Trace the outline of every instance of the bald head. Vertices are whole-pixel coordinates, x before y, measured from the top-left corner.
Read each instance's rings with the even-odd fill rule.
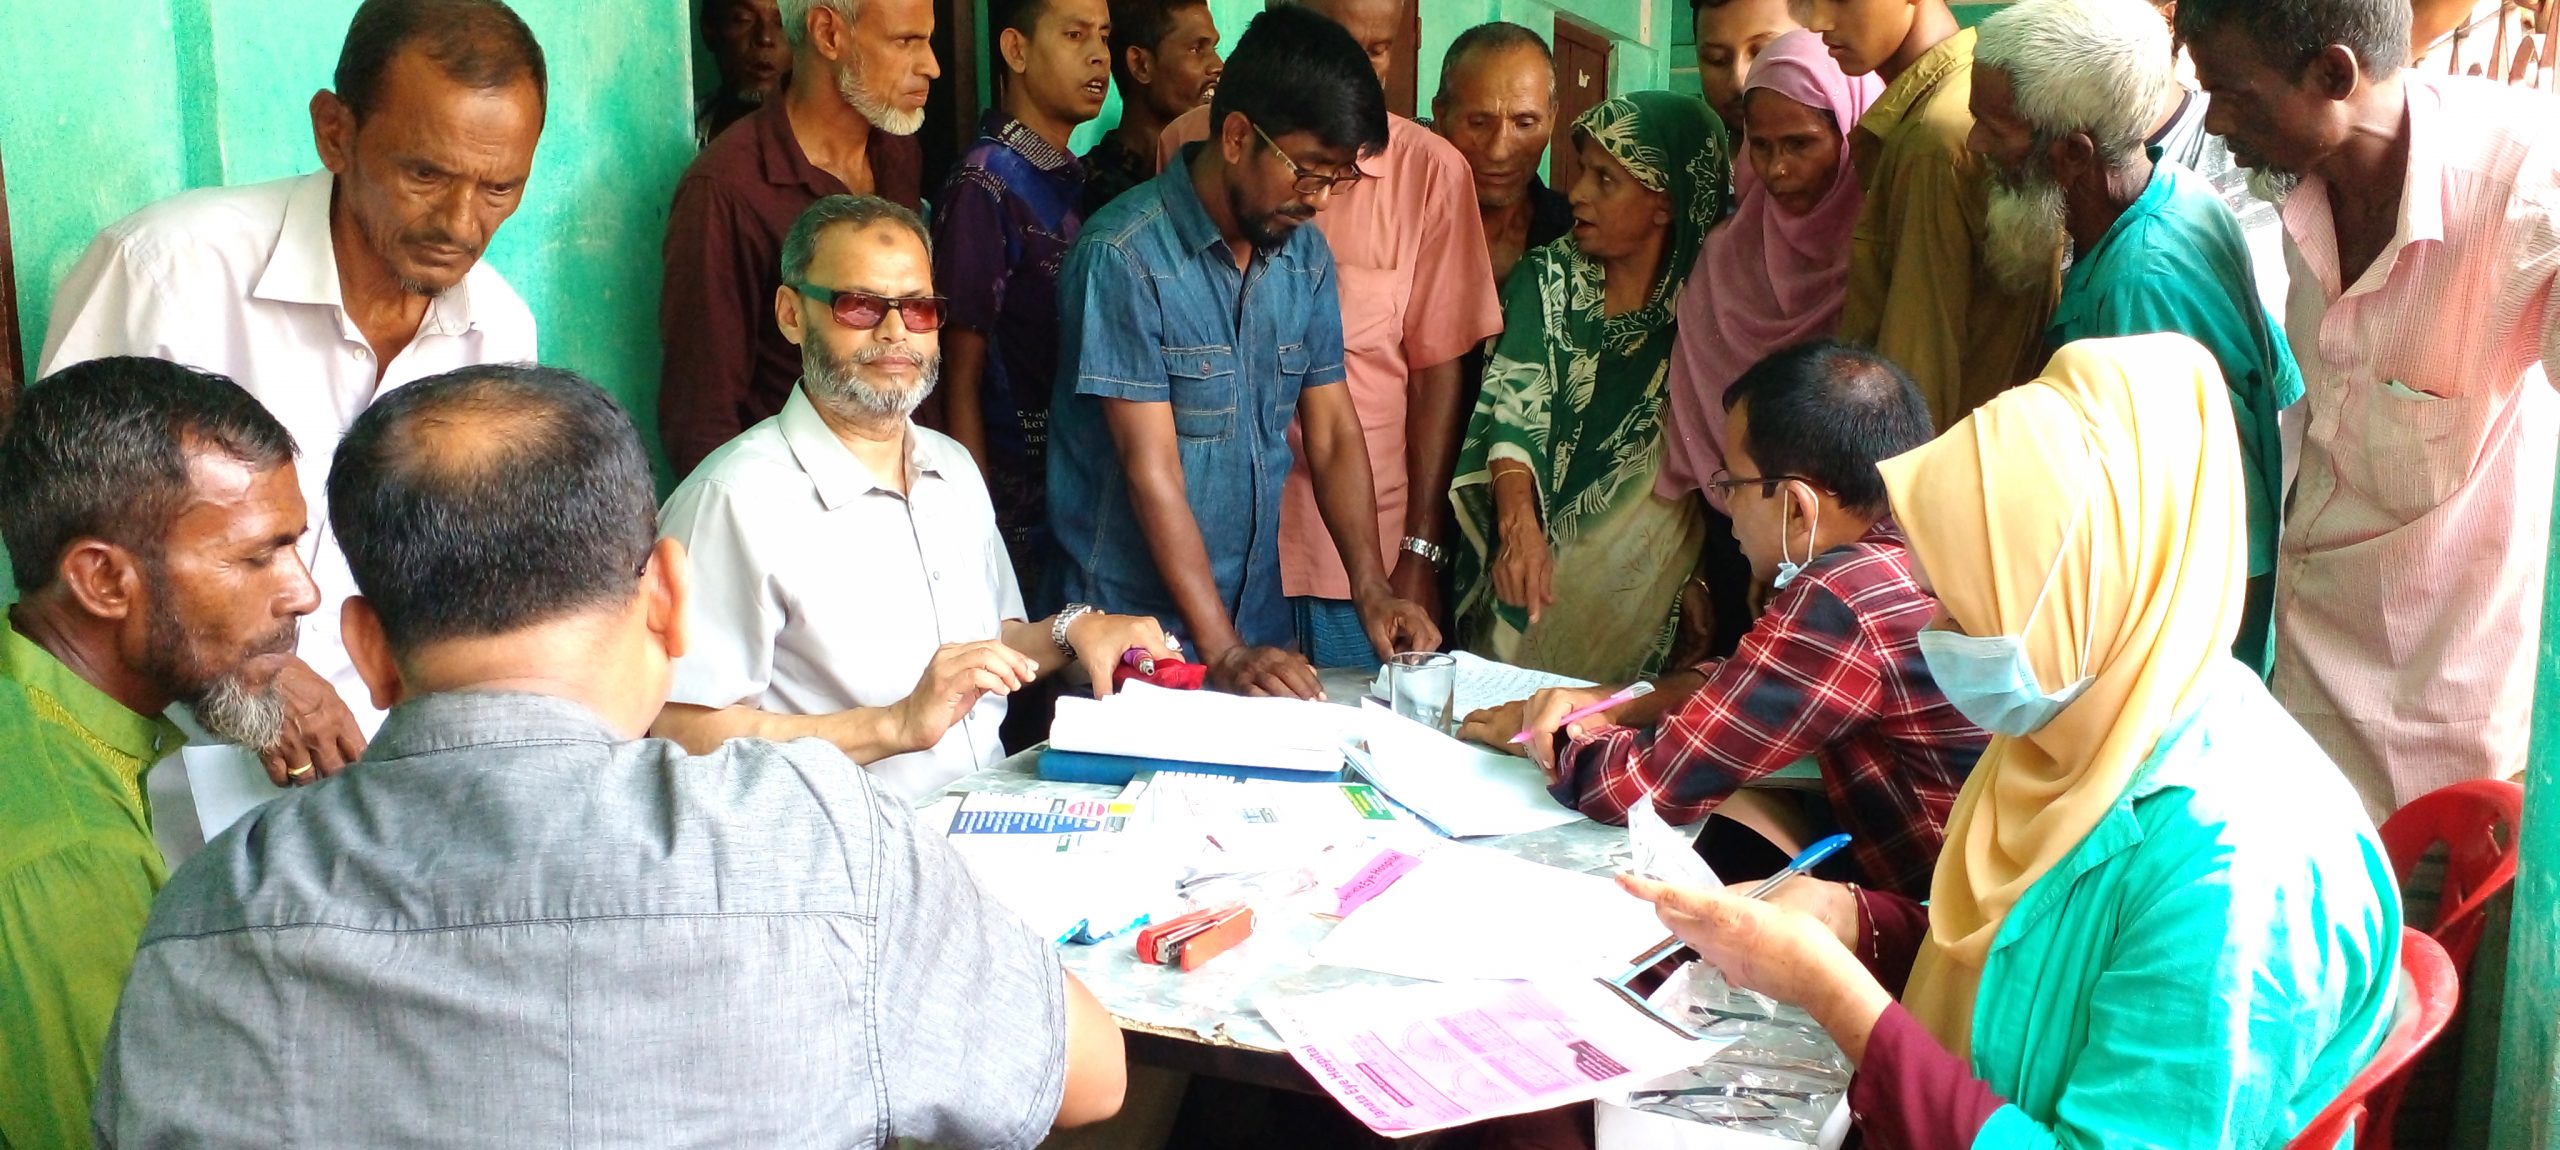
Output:
[[[1349,31],[1367,56],[1382,85],[1386,82],[1392,65],[1395,40],[1405,24],[1411,0],[1301,0],[1304,6],[1332,20]]]
[[[631,421],[608,396],[572,372],[529,365],[495,365],[462,369],[394,389],[368,408],[339,447],[328,481],[330,516],[358,585],[397,655],[442,640],[499,636],[576,612],[628,604],[655,539],[655,483],[646,452]]]

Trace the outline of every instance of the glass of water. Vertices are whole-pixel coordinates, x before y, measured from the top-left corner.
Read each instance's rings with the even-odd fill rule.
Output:
[[[1453,655],[1435,652],[1402,652],[1389,657],[1385,664],[1389,701],[1395,712],[1446,734],[1453,733],[1453,704],[1457,665]]]

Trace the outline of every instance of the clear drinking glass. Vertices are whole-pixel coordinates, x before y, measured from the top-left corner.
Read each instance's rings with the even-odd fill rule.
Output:
[[[1385,664],[1389,702],[1395,712],[1446,734],[1453,733],[1453,701],[1458,664],[1451,654],[1433,652],[1402,652],[1389,657]]]

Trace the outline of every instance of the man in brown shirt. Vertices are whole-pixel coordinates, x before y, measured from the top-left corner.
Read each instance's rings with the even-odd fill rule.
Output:
[[[1905,370],[1918,385],[1941,432],[1998,392],[2031,376],[2040,365],[2041,336],[2053,302],[2052,276],[2024,292],[2004,286],[1983,260],[1989,187],[1980,160],[1968,151],[1974,31],[1959,30],[1945,0],[1823,0],[1813,5],[1808,27],[1820,34],[1845,74],[1882,76],[1888,85],[1850,134],[1852,160],[1866,198],[1852,235],[1851,265],[1839,339],[1873,347]]]
[[[929,40],[934,20],[931,0],[782,0],[781,11],[793,45],[792,79],[786,92],[714,140],[689,167],[675,191],[665,246],[660,321],[663,353],[659,410],[662,440],[675,475],[680,479],[713,450],[754,424],[779,412],[800,370],[800,355],[772,323],[782,239],[803,208],[828,195],[869,192],[914,210],[921,208],[921,153],[912,135],[921,125],[929,81],[939,73]]]

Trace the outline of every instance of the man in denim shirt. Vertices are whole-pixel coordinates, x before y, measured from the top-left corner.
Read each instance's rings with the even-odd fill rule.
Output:
[[[1286,438],[1292,418],[1300,420],[1320,510],[1350,578],[1356,612],[1379,651],[1435,649],[1439,635],[1421,608],[1391,593],[1377,556],[1375,493],[1359,420],[1346,385],[1334,260],[1320,235],[1300,229],[1387,139],[1383,93],[1362,49],[1338,24],[1292,5],[1258,15],[1230,58],[1210,109],[1214,134],[1150,182],[1114,201],[1087,224],[1061,275],[1060,367],[1051,411],[1050,514],[1061,552],[1049,579],[1048,602],[1087,601],[1114,613],[1153,614],[1185,638],[1221,689],[1316,698],[1322,691],[1306,659],[1287,649],[1295,624],[1281,585],[1278,536],[1282,488],[1294,460]]]

